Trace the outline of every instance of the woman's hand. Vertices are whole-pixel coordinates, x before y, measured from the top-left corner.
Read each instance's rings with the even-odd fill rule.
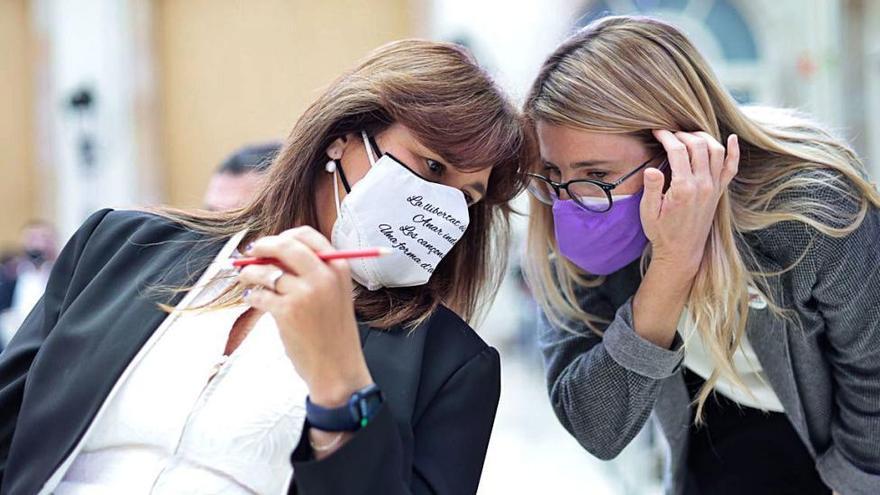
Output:
[[[738,170],[739,148],[736,135],[730,135],[727,141],[727,149],[706,132],[689,133],[655,130],[654,135],[665,149],[672,174],[670,187],[663,193],[664,177],[662,172],[653,168],[644,171],[644,191],[640,212],[644,231],[652,246],[652,265],[656,263],[676,268],[686,274],[695,275],[700,265],[719,200]]]
[[[346,403],[352,393],[372,383],[362,350],[354,314],[351,280],[347,262],[343,260],[324,262],[316,255],[316,251],[332,251],[333,247],[325,237],[311,227],[298,227],[279,234],[257,239],[245,253],[250,256],[276,258],[281,266],[251,265],[240,270],[239,279],[243,285],[257,287],[248,291],[245,301],[256,309],[270,312],[277,324],[286,352],[297,371],[307,384],[311,401],[325,407],[337,407]]]
[[[644,339],[664,348],[669,348],[673,343],[679,320],[702,260],[719,199],[738,170],[739,152],[737,137],[733,134],[727,139],[727,150],[705,132],[689,133],[657,130],[653,133],[666,150],[672,173],[671,186],[663,193],[664,174],[655,168],[644,171],[644,190],[640,213],[644,231],[652,246],[651,262],[633,300],[633,328]]]

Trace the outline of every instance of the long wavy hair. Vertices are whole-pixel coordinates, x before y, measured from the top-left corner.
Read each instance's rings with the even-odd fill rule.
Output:
[[[698,334],[717,366],[698,394],[696,421],[701,422],[703,406],[719,377],[725,377],[748,393],[731,360],[744,334],[748,317],[749,286],[761,292],[776,315],[790,319],[794,316],[770,297],[767,279],[780,273],[764,271],[745,237],[782,221],[802,222],[829,236],[844,236],[858,227],[871,204],[880,206],[880,196],[868,180],[863,164],[845,143],[800,114],[780,109],[739,106],[717,79],[707,62],[683,33],[670,24],[648,17],[616,16],[596,20],[567,39],[547,58],[526,99],[525,111],[532,133],[538,121],[594,132],[634,135],[651,148],[663,150],[651,136],[651,130],[705,131],[723,144],[731,133],[738,134],[742,158],[738,174],[720,199],[708,239],[703,259],[686,304]],[[604,279],[584,272],[558,253],[551,207],[532,198],[529,228],[527,275],[534,292],[553,324],[572,331],[585,327],[598,333],[603,320],[578,305],[577,289],[601,285]],[[829,187],[850,199],[859,207],[843,212],[808,191]],[[643,273],[650,259],[650,247],[642,258]]]
[[[336,138],[365,130],[372,135],[397,122],[407,127],[423,145],[440,155],[451,166],[464,171],[492,168],[484,200],[469,207],[470,224],[465,233],[438,266],[426,286],[369,291],[356,286],[355,309],[360,320],[383,329],[402,324],[413,325],[427,317],[442,303],[470,322],[495,293],[505,269],[509,210],[508,201],[523,189],[522,173],[535,151],[534,142],[524,128],[523,119],[496,84],[465,49],[455,44],[417,40],[391,42],[373,51],[351,71],[338,78],[312,103],[297,121],[264,178],[261,189],[245,207],[225,212],[160,208],[151,210],[205,236],[207,240],[225,239],[246,228],[245,243],[262,236],[276,234],[293,227],[306,225],[319,228],[314,193],[318,179],[326,178],[327,148]],[[240,303],[243,288],[236,284],[204,308]]]

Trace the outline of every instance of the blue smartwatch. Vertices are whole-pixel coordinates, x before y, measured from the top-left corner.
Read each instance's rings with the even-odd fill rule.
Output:
[[[307,396],[306,403],[306,418],[312,427],[329,432],[356,431],[366,426],[376,414],[384,401],[384,397],[377,384],[371,384],[353,393],[345,405],[335,408],[325,408],[315,404]]]

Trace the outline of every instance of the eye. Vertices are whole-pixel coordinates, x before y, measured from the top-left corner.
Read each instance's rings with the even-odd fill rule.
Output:
[[[425,161],[428,169],[430,173],[438,177],[442,176],[445,170],[445,166],[441,163],[435,160],[430,159],[426,159]]]
[[[560,170],[556,167],[552,166],[545,166],[543,169],[543,175],[548,178],[552,180],[557,182],[560,180],[561,176]]]
[[[607,173],[603,171],[592,171],[587,174],[587,178],[588,178],[596,180],[603,180],[607,177]]]

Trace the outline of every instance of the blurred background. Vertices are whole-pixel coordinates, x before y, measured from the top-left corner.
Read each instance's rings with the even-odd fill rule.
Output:
[[[39,294],[58,248],[89,213],[101,207],[123,208],[158,203],[187,207],[219,204],[246,189],[249,166],[266,157],[320,90],[372,48],[394,39],[418,37],[452,41],[468,46],[514,98],[520,101],[544,57],[572,30],[609,13],[641,13],[662,17],[684,28],[705,55],[738,101],[796,107],[812,114],[849,139],[877,177],[880,165],[880,0],[369,0],[0,0],[0,303],[0,342],[7,339]],[[534,309],[516,261],[505,285],[479,330],[503,355],[503,391],[480,494],[523,493],[659,494],[663,449],[650,427],[615,461],[602,462],[590,457],[557,423],[547,401],[539,356],[534,344]],[[525,230],[522,217],[515,224],[514,260],[518,258]],[[259,144],[231,157],[241,146]]]

